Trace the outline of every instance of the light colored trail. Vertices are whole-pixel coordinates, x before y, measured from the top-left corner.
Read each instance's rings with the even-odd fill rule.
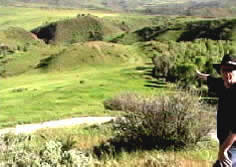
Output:
[[[0,129],[0,135],[3,135],[8,133],[19,134],[23,134],[21,133],[27,134],[35,132],[38,130],[42,129],[53,128],[60,128],[67,127],[71,126],[84,124],[88,125],[99,124],[105,123],[110,121],[115,120],[115,117],[77,117],[79,118],[75,118],[60,120],[51,121],[40,123],[34,124],[30,124],[18,125],[14,128],[10,128]],[[208,134],[211,139],[218,141],[216,134],[216,130],[213,130]]]
[[[115,117],[78,117],[80,118],[75,118],[60,120],[44,122],[43,123],[31,124],[18,125],[14,128],[10,128],[0,129],[0,135],[5,135],[3,134],[10,133],[19,134],[23,133],[27,134],[28,133],[32,133],[40,129],[53,128],[59,128],[71,126],[76,125],[86,124],[89,125],[96,124],[100,124],[111,121],[115,119]]]

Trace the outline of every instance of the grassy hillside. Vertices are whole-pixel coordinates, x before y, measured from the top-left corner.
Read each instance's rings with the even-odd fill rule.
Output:
[[[115,114],[104,109],[103,105],[103,101],[108,98],[124,92],[131,91],[141,92],[144,94],[153,94],[162,91],[161,89],[155,91],[150,87],[144,87],[147,83],[142,74],[138,73],[134,66],[127,65],[123,66],[119,65],[105,66],[92,65],[82,68],[77,68],[72,71],[62,71],[55,73],[43,73],[39,75],[38,73],[17,76],[5,79],[1,79],[1,86],[0,90],[1,94],[1,102],[2,114],[0,127],[13,126],[17,124],[38,122],[80,116],[88,116],[111,115]]]
[[[112,65],[126,63],[135,63],[142,62],[144,57],[142,57],[136,48],[132,46],[128,46],[96,41],[98,42],[77,43],[72,46],[68,47],[58,54],[49,56],[42,59],[40,61],[36,66],[36,68],[42,71],[46,70],[47,71],[64,71],[70,69],[74,69],[88,66],[99,65]]]
[[[200,38],[205,38],[215,40],[228,40],[235,41],[236,39],[236,20],[234,19],[218,19],[214,20],[206,20],[181,23],[174,23],[160,26],[150,27],[146,27],[144,28],[131,33],[126,33],[112,40],[115,42],[126,44],[129,44],[134,43],[139,41],[162,40],[187,41],[191,41]]]
[[[133,15],[114,17],[109,17],[101,18],[91,15],[85,15],[81,14],[83,15],[79,15],[75,18],[51,23],[45,26],[41,26],[31,31],[38,36],[37,37],[43,40],[47,43],[56,44],[60,43],[69,44],[79,42],[92,41],[103,40],[107,41],[113,37],[123,33],[124,32],[128,32],[136,30],[145,26],[149,26],[158,25],[165,20],[164,17],[157,17],[147,16]]]
[[[77,18],[52,23],[44,27],[41,27],[31,31],[36,34],[39,38],[43,39],[46,43],[72,43],[89,41],[94,40],[102,40],[107,36],[109,36],[113,34],[121,33],[122,31],[119,27],[111,24],[97,17],[89,15],[83,16],[85,15],[78,15]]]
[[[71,46],[49,45],[42,43],[35,45],[31,45],[24,51],[19,51],[7,55],[3,60],[7,60],[2,65],[3,70],[1,81],[2,85],[0,89],[2,101],[1,106],[4,115],[1,120],[0,127],[12,126],[17,124],[28,123],[59,119],[78,116],[114,115],[103,108],[103,101],[108,98],[120,93],[130,91],[135,91],[147,94],[161,92],[162,88],[154,92],[152,86],[147,86],[150,79],[146,79],[144,67],[141,71],[136,69],[136,66],[145,66],[145,62],[150,60],[140,50],[137,46],[128,46],[97,41],[95,42],[77,43]]]
[[[16,7],[8,7],[0,6],[0,14],[1,18],[0,23],[0,30],[5,29],[11,26],[24,28],[25,30],[29,31],[40,26],[49,24],[49,23],[57,21],[71,18],[75,18],[78,14],[83,14],[87,15],[89,13],[95,16],[101,17],[108,16],[117,16],[121,15],[118,13],[107,11],[97,10],[75,9],[64,9],[42,8],[38,8]]]
[[[13,27],[9,27],[8,29],[1,31],[0,32],[0,44],[8,46],[11,49],[16,49],[20,47],[23,47],[28,44],[28,45],[34,43],[38,42],[35,37],[32,33],[27,31],[22,28]]]
[[[29,55],[30,49],[31,51],[33,47],[34,48],[44,47],[44,43],[36,38],[35,35],[30,32],[26,31],[21,28],[11,27],[5,30],[1,31],[0,32],[0,74],[1,76],[14,74],[18,73],[18,74],[23,72],[31,66],[32,66],[32,63],[28,63],[30,60],[35,61],[37,58],[33,55],[37,55],[37,54],[42,51],[38,51],[34,50],[30,57],[30,55]],[[12,61],[16,64],[13,66],[10,65]],[[29,56],[23,56],[28,54]],[[16,60],[21,60],[19,61],[14,61]],[[20,70],[15,70],[18,69]]]
[[[4,7],[0,7],[0,14],[1,18],[0,23],[0,31],[8,29],[10,27],[19,27],[24,29],[27,31],[31,31],[32,29],[39,30],[44,28],[46,31],[51,28],[53,31],[49,34],[59,36],[59,32],[64,35],[61,31],[66,30],[67,39],[72,36],[76,39],[73,41],[79,40],[78,34],[85,32],[86,34],[82,39],[89,38],[90,34],[88,34],[88,31],[91,33],[96,32],[100,32],[102,37],[106,40],[111,39],[110,35],[113,36],[117,35],[117,33],[136,30],[148,25],[150,26],[159,24],[159,18],[152,16],[146,16],[138,14],[132,14],[118,13],[106,11],[96,10],[74,9],[61,9],[39,8],[30,8]],[[73,32],[78,30],[79,28],[79,33]],[[86,31],[87,27],[88,26],[90,30]],[[68,29],[72,28],[71,33]],[[96,36],[96,33],[91,35]],[[56,28],[58,32],[56,35]],[[59,38],[59,40],[62,40],[60,36]],[[68,23],[72,25],[68,25]],[[31,14],[34,13],[34,15]]]
[[[70,69],[77,68],[82,66],[108,64],[119,64],[127,62],[139,62],[142,58],[142,54],[133,46],[126,46],[117,44],[113,44],[104,42],[89,42],[87,43],[78,43],[74,45],[68,47],[62,46],[49,46],[45,44],[41,43],[37,45],[27,45],[28,47],[23,50],[17,50],[6,54],[2,53],[2,56],[0,60],[1,66],[1,76],[5,77],[10,76],[17,75],[36,69],[40,71],[64,71]]]
[[[58,54],[63,48],[64,47],[51,47],[46,45],[42,43],[43,44],[35,45],[31,45],[31,44],[21,50],[16,50],[12,53],[13,52],[6,52],[8,53],[2,52],[0,62],[1,66],[0,74],[2,77],[6,77],[18,75],[34,69],[39,63],[41,59],[44,59],[49,56]]]
[[[49,59],[45,56],[46,50],[50,50],[51,56],[53,55],[53,48],[49,48],[41,50],[41,55],[34,55],[30,56],[25,53],[25,57],[20,57],[8,63],[6,68],[12,72],[22,71],[22,67],[28,64],[35,65],[38,67],[29,69],[23,74],[11,77],[3,78],[0,80],[2,85],[0,89],[2,102],[1,101],[2,112],[3,116],[1,120],[0,127],[12,126],[16,124],[28,123],[59,119],[78,116],[113,115],[110,111],[104,109],[103,102],[106,99],[123,92],[132,91],[139,92],[143,94],[160,94],[165,88],[154,90],[149,77],[145,73],[145,63],[148,59],[134,46],[125,46],[100,42],[88,42],[90,43],[76,44],[66,49],[62,49],[58,55],[54,54],[55,58]],[[138,70],[137,66],[143,67]],[[54,51],[59,50],[54,47]],[[19,66],[20,61],[22,66]]]
[[[89,15],[83,13],[83,10],[48,9],[26,8],[15,8],[3,7],[0,12],[3,16],[1,20],[4,28],[0,30],[0,66],[1,64],[0,75],[4,77],[9,76],[18,75],[34,69],[39,66],[43,66],[42,64],[53,61],[59,62],[57,66],[68,56],[67,61],[69,58],[78,57],[79,62],[77,62],[70,60],[75,66],[88,63],[90,64],[95,63],[99,64],[115,62],[116,61],[123,62],[130,58],[133,53],[121,45],[111,45],[107,43],[97,43],[96,45],[89,43],[83,45],[83,43],[67,48],[67,46],[56,46],[46,45],[43,41],[38,39],[35,35],[27,30],[29,25],[32,29],[35,21],[39,24],[49,15],[56,19],[57,18],[63,21],[50,23],[50,19],[48,22],[49,26],[42,26],[37,30],[44,30],[49,31],[52,36],[50,42],[59,43],[74,43],[79,41],[100,40],[110,40],[112,37],[125,31],[132,31],[147,25],[154,25],[159,22],[159,18],[151,16],[131,15],[125,15],[121,14],[115,16],[110,13],[103,13],[99,11],[92,11],[91,13],[98,16]],[[74,17],[73,19],[65,18],[65,16],[71,17],[78,12],[78,17]],[[35,13],[39,15],[39,20],[35,19],[35,15],[29,13]],[[5,22],[9,16],[13,21]],[[15,20],[21,20],[21,25],[14,21]],[[115,61],[111,60],[115,57]],[[33,19],[33,22],[28,21]],[[77,53],[81,53],[78,56]],[[15,25],[18,27],[13,27]]]

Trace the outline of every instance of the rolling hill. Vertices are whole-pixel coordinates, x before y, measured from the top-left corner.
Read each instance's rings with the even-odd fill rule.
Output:
[[[121,28],[123,27],[116,26],[97,17],[89,15],[78,15],[77,18],[64,20],[63,21],[55,22],[45,26],[34,29],[32,32],[42,39],[47,43],[72,43],[88,41],[97,40],[101,40],[107,36],[123,32]]]

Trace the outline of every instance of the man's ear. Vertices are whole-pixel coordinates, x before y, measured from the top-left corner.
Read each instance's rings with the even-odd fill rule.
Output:
[[[233,83],[236,83],[236,70],[232,71],[232,72],[231,76],[232,74],[232,79]]]
[[[232,78],[233,76],[236,80],[236,70],[233,70],[231,74],[232,74]]]

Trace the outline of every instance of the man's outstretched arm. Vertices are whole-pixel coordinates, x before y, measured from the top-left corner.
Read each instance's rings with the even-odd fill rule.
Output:
[[[206,81],[208,76],[211,76],[208,74],[202,73],[198,70],[196,70],[197,75],[199,79],[204,80]]]

